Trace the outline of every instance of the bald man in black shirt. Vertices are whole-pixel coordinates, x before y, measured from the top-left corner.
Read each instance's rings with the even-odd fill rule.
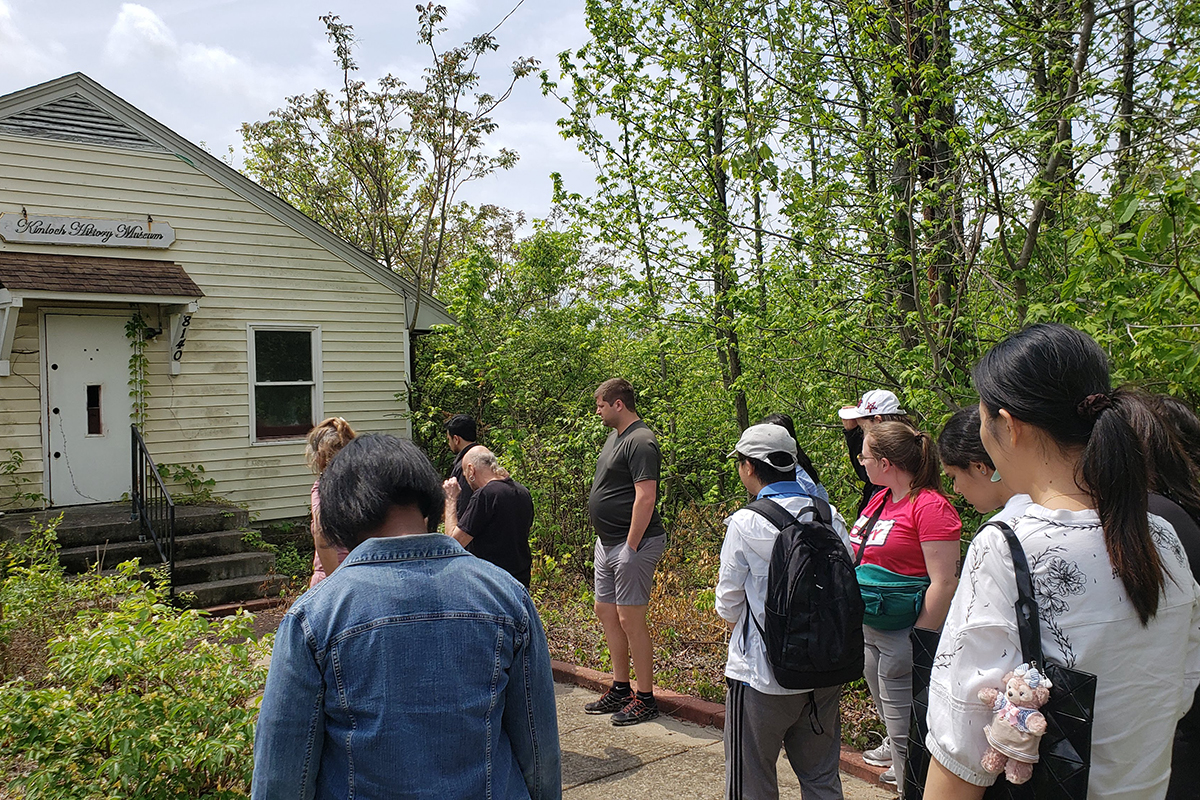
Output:
[[[462,463],[463,477],[473,492],[460,518],[457,510],[460,488],[457,480],[452,478],[443,484],[446,495],[445,515],[447,532],[473,554],[502,568],[528,588],[530,584],[532,559],[529,544],[529,534],[533,517],[533,503],[528,489],[512,479],[490,450],[477,444],[465,454]]]

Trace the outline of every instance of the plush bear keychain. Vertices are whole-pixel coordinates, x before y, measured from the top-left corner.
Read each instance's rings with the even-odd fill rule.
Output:
[[[1049,700],[1052,682],[1037,670],[1037,664],[1033,663],[1021,665],[1004,676],[1005,689],[986,688],[979,691],[979,699],[991,705],[994,713],[993,723],[984,729],[990,746],[982,758],[982,765],[985,771],[996,775],[1003,771],[1010,783],[1019,784],[1029,781],[1033,771],[1033,764],[1039,760],[1038,746],[1047,726],[1045,717],[1037,710]]]

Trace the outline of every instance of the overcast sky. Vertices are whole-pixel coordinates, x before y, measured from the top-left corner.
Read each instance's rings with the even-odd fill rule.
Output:
[[[138,4],[107,0],[0,0],[0,95],[79,70],[189,140],[204,143],[219,156],[234,148],[236,165],[241,163],[240,123],[265,119],[290,96],[341,83],[319,16],[332,11],[354,27],[360,42],[357,59],[363,79],[373,79],[389,72],[414,84],[428,60],[416,43],[416,3],[373,0],[144,0]],[[549,210],[552,171],[562,172],[571,190],[587,192],[592,170],[575,146],[559,137],[555,123],[562,113],[556,100],[542,97],[537,76],[525,80],[496,117],[501,125],[491,144],[516,149],[521,157],[518,166],[475,184],[465,199],[475,203],[490,202],[542,218]],[[510,63],[520,56],[534,56],[556,76],[557,54],[587,41],[581,0],[526,0],[497,33],[500,49],[483,61],[484,89],[498,89]],[[518,0],[440,0],[449,9],[443,49],[494,27]]]

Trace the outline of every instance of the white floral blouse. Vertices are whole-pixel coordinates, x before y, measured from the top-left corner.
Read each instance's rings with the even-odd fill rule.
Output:
[[[1174,529],[1164,519],[1151,515],[1151,531],[1169,577],[1157,614],[1144,628],[1109,562],[1097,513],[1050,510],[1032,503],[1021,516],[1010,521],[1025,551],[1040,611],[1042,646],[1048,661],[1098,675],[1088,798],[1162,798],[1169,780],[1171,744],[1177,721],[1189,709],[1200,675],[1200,593]],[[989,786],[996,778],[983,770],[980,761],[988,746],[983,729],[992,719],[992,709],[977,698],[980,688],[1000,688],[1003,675],[1023,662],[1014,609],[1017,593],[1010,551],[1001,531],[986,525],[975,537],[944,628],[932,672],[927,745],[935,760],[971,784]]]

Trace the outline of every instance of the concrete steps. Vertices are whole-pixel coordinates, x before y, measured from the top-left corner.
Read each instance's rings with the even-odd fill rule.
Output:
[[[278,594],[284,579],[274,575],[275,554],[251,548],[244,540],[248,516],[245,510],[230,505],[176,506],[176,553],[175,578],[176,594],[194,594],[193,605],[200,607],[250,600]],[[40,524],[46,524],[60,514],[64,516],[57,529],[61,564],[68,573],[77,574],[99,567],[102,571],[111,571],[120,563],[136,558],[147,568],[159,566],[163,562],[153,541],[144,537],[139,521],[130,519],[129,504],[123,503],[53,509],[33,514],[13,514],[0,516],[0,539],[25,539],[32,529],[31,517]]]
[[[98,563],[103,571],[118,564],[138,557],[144,566],[153,566],[160,563],[160,556],[152,540],[143,542],[135,541],[108,542],[60,549],[60,562],[69,573],[78,573],[93,569]],[[246,548],[242,540],[247,532],[246,528],[205,533],[195,533],[176,537],[176,551],[177,565],[180,559],[191,559],[245,552]]]
[[[250,599],[278,595],[285,582],[284,577],[264,573],[261,574],[176,586],[176,593],[180,596],[192,595],[191,606],[198,608],[203,608]]]
[[[119,542],[137,542],[142,535],[140,523],[130,519],[129,503],[69,507],[29,513],[9,513],[0,518],[0,538],[24,539],[31,530],[31,519],[43,526],[60,514],[64,517],[57,530],[59,544],[63,548],[69,548]],[[238,506],[214,505],[176,506],[176,536],[238,529],[245,527],[248,522],[248,512]]]
[[[258,551],[250,551],[181,560],[177,558],[175,568],[175,581],[177,588],[183,585],[192,585],[236,579],[267,574],[274,565],[275,557],[273,553]]]

